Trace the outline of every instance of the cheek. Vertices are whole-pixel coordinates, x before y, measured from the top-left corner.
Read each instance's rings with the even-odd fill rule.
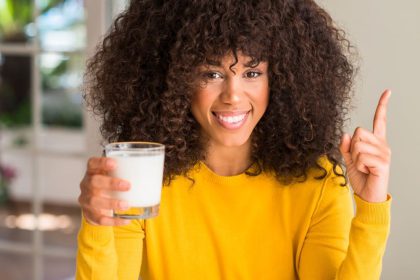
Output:
[[[264,87],[257,91],[255,91],[256,93],[252,98],[254,103],[256,107],[255,110],[259,112],[264,112],[266,109],[268,105],[269,99],[269,91],[268,87]]]
[[[200,123],[201,123],[201,120],[200,107],[197,101],[198,100],[192,100],[191,109],[192,114],[196,121]]]
[[[204,89],[195,93],[191,101],[191,109],[192,113],[196,119],[198,121],[206,117],[208,111],[211,106],[212,102],[211,99]]]
[[[220,92],[215,85],[211,85],[209,84],[204,88],[202,88],[195,93],[194,95],[193,102],[195,106],[196,107],[201,109],[202,110],[211,108],[212,104],[214,103],[217,98],[218,93]]]
[[[268,105],[269,100],[270,90],[268,83],[268,80],[267,80],[262,90],[262,102],[264,105],[264,111]]]

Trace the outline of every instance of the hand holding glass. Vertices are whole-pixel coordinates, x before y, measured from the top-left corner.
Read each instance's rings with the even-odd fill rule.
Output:
[[[110,193],[113,198],[127,201],[131,207],[127,211],[114,210],[113,216],[116,217],[130,219],[146,219],[158,216],[162,188],[165,148],[163,144],[148,142],[118,142],[108,144],[105,148],[106,157],[112,158],[116,163],[116,167],[112,173],[111,176],[126,180],[131,183],[131,187],[129,191],[121,192],[115,191]]]

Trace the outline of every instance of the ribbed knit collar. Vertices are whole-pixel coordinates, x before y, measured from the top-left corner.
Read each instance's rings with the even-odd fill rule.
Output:
[[[202,161],[201,161],[197,163],[195,168],[196,172],[200,174],[199,176],[211,182],[223,185],[233,185],[242,184],[248,180],[249,180],[256,177],[254,176],[250,176],[244,173],[247,171],[255,171],[256,165],[256,164],[250,166],[248,169],[241,173],[237,175],[229,176],[225,176],[219,175],[217,174],[213,171]]]

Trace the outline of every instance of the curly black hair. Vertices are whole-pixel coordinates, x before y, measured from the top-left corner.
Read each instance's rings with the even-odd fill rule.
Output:
[[[328,172],[319,162],[320,157],[326,157],[333,165],[333,172],[347,181],[343,161],[338,148],[346,115],[349,111],[355,68],[351,60],[354,48],[345,37],[345,32],[336,26],[327,12],[311,0],[169,0],[165,1],[147,0],[132,0],[126,10],[117,17],[92,58],[88,61],[84,94],[88,107],[103,120],[101,127],[102,136],[109,142],[138,140],[160,142],[166,146],[164,176],[167,186],[176,175],[186,175],[196,163],[205,158],[205,147],[200,141],[200,127],[191,112],[191,98],[196,87],[197,68],[210,60],[220,59],[232,52],[236,60],[239,51],[257,61],[268,61],[270,97],[266,112],[252,133],[252,160],[258,167],[256,171],[247,174],[255,176],[264,171],[274,172],[276,178],[285,184],[290,184],[296,179],[307,179],[309,169],[315,167],[324,173],[314,178],[323,179]]]

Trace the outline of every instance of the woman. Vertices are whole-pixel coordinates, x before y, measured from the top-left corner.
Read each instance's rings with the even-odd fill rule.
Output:
[[[83,219],[78,242],[77,279],[139,279],[146,279],[379,279],[382,259],[388,235],[391,197],[387,194],[390,160],[390,151],[386,139],[386,107],[391,92],[385,91],[381,96],[375,116],[373,132],[358,127],[352,137],[341,132],[348,107],[354,70],[346,55],[351,48],[342,31],[334,27],[330,16],[312,1],[240,1],[230,0],[186,1],[161,1],[135,0],[116,20],[111,30],[88,65],[86,98],[93,111],[103,118],[101,132],[107,141],[152,141],[166,144],[166,153],[163,190],[159,214],[156,218],[129,222],[108,216],[109,210],[129,208],[126,202],[111,199],[105,195],[108,190],[129,190],[129,183],[119,178],[111,178],[108,174],[116,165],[110,158],[91,158],[81,185],[80,203],[83,211]],[[347,175],[354,192],[356,211],[354,215]]]

